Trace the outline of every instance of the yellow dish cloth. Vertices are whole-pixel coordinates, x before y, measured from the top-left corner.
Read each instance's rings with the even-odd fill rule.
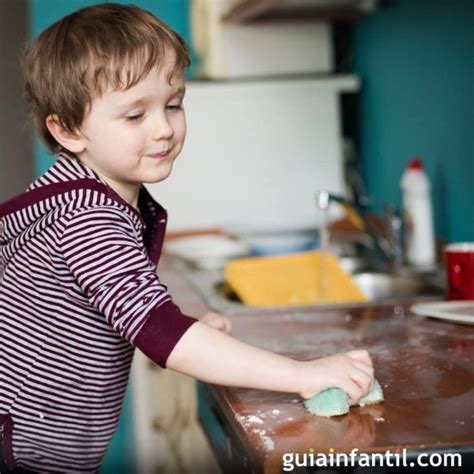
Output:
[[[225,281],[237,294],[245,304],[258,307],[271,306],[283,306],[346,302],[358,302],[367,300],[348,274],[341,267],[338,260],[333,254],[317,251],[308,251],[294,254],[268,257],[251,257],[234,260],[227,264],[224,270]]]

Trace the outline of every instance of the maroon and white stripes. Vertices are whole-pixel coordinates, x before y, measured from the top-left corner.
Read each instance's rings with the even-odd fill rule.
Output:
[[[166,223],[166,212],[141,188],[139,205],[142,215],[122,201],[106,183],[89,168],[82,165],[73,156],[61,155],[54,166],[31,185],[26,193],[0,206],[0,253],[4,272],[0,285],[0,419],[13,421],[11,452],[18,466],[39,472],[93,472],[97,470],[117,425],[135,345],[163,367],[176,342],[196,319],[181,314],[155,273]]]

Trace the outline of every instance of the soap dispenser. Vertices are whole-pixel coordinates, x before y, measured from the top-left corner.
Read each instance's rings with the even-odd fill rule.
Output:
[[[414,267],[425,268],[430,268],[434,267],[436,262],[432,207],[430,195],[430,184],[429,179],[425,171],[422,160],[418,157],[414,157],[408,163],[403,174],[401,181],[401,185],[406,226],[406,260],[408,264]]]

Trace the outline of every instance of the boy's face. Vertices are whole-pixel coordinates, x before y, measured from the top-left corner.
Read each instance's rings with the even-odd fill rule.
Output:
[[[184,142],[186,131],[185,115],[182,104],[184,96],[184,73],[178,73],[172,77],[170,86],[168,78],[173,66],[173,57],[169,54],[159,70],[155,68],[138,83],[128,90],[114,90],[109,86],[101,97],[95,99],[80,129],[81,143],[84,147],[82,152],[76,153],[80,160],[102,176],[115,191],[130,204],[135,206],[139,188],[142,183],[155,183],[166,179],[171,172],[174,160],[180,152]]]

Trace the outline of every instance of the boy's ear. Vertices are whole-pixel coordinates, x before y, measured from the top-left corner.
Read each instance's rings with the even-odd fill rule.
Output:
[[[50,115],[46,118],[45,122],[48,129],[51,134],[60,145],[64,148],[73,153],[81,153],[85,147],[83,143],[83,139],[81,135],[77,132],[71,132],[65,129],[61,124],[58,116],[54,114],[55,115]]]

